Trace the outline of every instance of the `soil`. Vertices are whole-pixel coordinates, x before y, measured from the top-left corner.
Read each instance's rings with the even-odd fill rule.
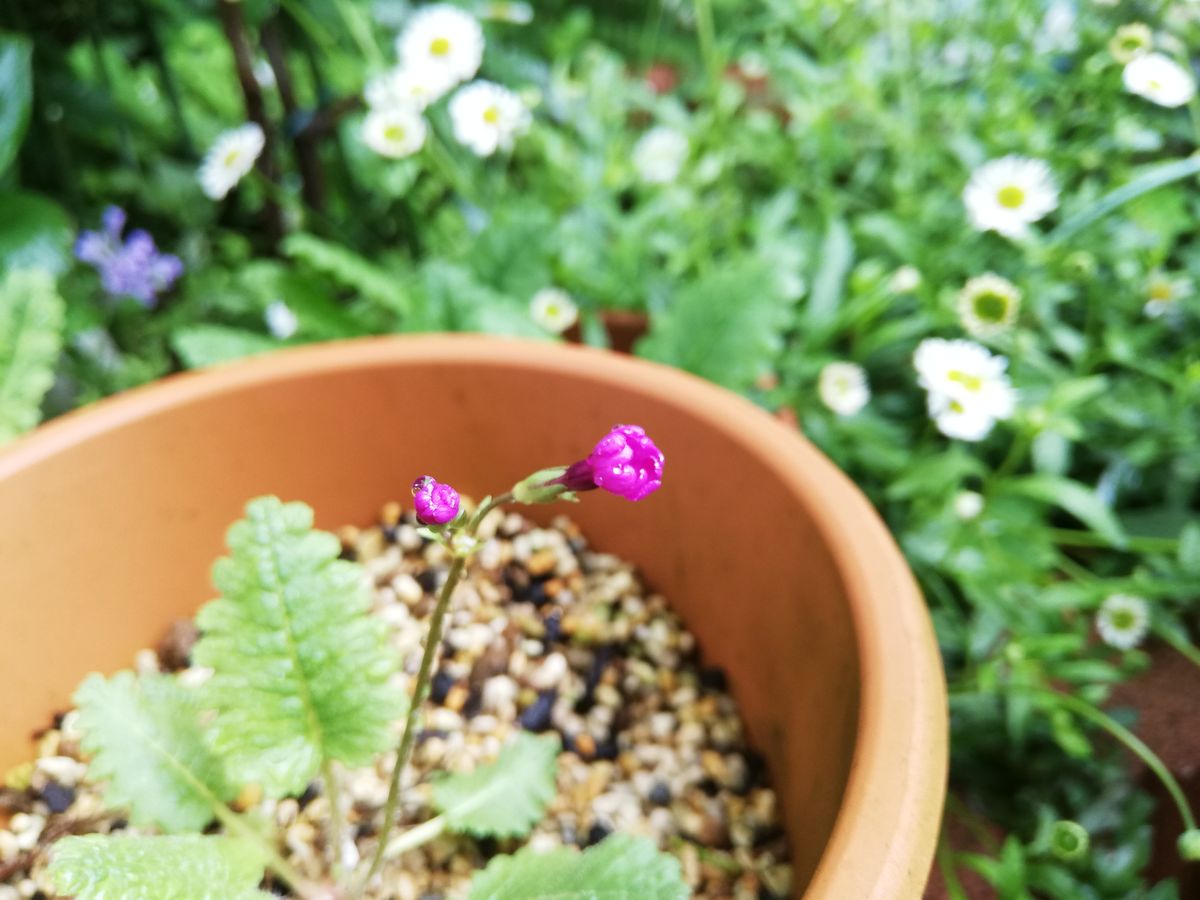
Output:
[[[535,846],[590,846],[614,831],[647,836],[680,859],[685,877],[697,897],[783,898],[792,892],[786,842],[764,764],[748,746],[722,671],[704,666],[693,639],[662,597],[648,591],[631,565],[607,554],[593,552],[575,526],[564,518],[543,529],[516,515],[495,511],[482,522],[479,551],[455,593],[432,690],[405,789],[399,831],[432,817],[427,775],[439,770],[466,771],[493,758],[517,730],[558,733],[564,748],[558,760],[558,795],[528,841]],[[74,713],[66,712],[39,736],[37,760],[8,773],[0,793],[0,900],[53,896],[44,870],[54,840],[66,834],[129,829],[122,816],[103,807],[101,788],[87,780]],[[394,503],[386,505],[376,526],[341,529],[344,556],[362,564],[375,591],[375,612],[390,625],[392,642],[404,661],[406,689],[411,694],[429,616],[449,563],[445,549],[419,536],[413,518]],[[465,896],[471,873],[497,853],[513,851],[521,842],[482,841],[447,835],[388,861],[367,896],[411,900]],[[249,787],[236,804],[272,817],[278,825],[280,850],[300,872],[317,878],[327,870],[327,801],[316,782],[300,797],[266,801]],[[342,773],[354,841],[341,851],[347,864],[372,853],[387,786],[387,758],[375,768]],[[188,682],[201,683],[210,673],[189,663],[196,632],[190,621],[173,624],[158,648],[137,654],[136,669],[175,671]]]

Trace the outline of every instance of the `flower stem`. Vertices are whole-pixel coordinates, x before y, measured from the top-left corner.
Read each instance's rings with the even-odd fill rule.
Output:
[[[387,845],[384,851],[385,858],[393,858],[418,847],[440,836],[445,830],[448,824],[445,816],[439,815],[419,825],[412,827],[401,834]]]
[[[711,0],[694,0],[694,8],[697,37],[700,53],[709,83],[710,89],[715,89],[719,77],[718,62],[716,55],[715,42],[715,30],[712,9]]]
[[[321,767],[322,778],[324,782],[326,799],[330,808],[330,839],[333,846],[332,869],[335,880],[340,878],[343,867],[342,863],[344,842],[344,821],[338,784],[331,760],[323,759]]]
[[[288,884],[302,898],[315,897],[315,892],[306,879],[255,829],[245,822],[243,818],[223,803],[213,803],[213,809],[216,817],[228,833],[232,834],[257,846],[263,855],[267,867]]]
[[[1186,639],[1170,628],[1155,629],[1155,635],[1162,639],[1193,664],[1200,666],[1200,650]]]
[[[418,673],[416,685],[406,718],[391,778],[388,795],[383,812],[383,820],[376,850],[363,882],[363,887],[375,875],[382,863],[389,833],[392,829],[399,798],[401,777],[411,755],[416,733],[416,721],[420,714],[421,707],[429,691],[433,667],[439,646],[444,622],[452,594],[464,570],[466,559],[462,556],[456,556],[452,563],[435,608]]]
[[[1014,686],[1018,690],[1040,699],[1059,704],[1103,729],[1123,744],[1131,752],[1141,760],[1162,783],[1178,809],[1186,830],[1196,829],[1196,822],[1187,798],[1178,782],[1155,752],[1132,732],[1103,711],[1089,703],[1074,696],[1049,689],[1023,686]]]
[[[1113,545],[1107,538],[1090,532],[1067,529],[1050,529],[1047,534],[1056,544],[1063,546],[1108,548]],[[1170,553],[1175,551],[1178,545],[1178,539],[1169,537],[1131,536],[1126,539],[1126,547],[1130,550],[1137,552],[1156,553],[1154,552]]]

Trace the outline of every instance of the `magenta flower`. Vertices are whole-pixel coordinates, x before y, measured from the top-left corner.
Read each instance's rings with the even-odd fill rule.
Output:
[[[420,521],[427,525],[443,525],[453,520],[458,514],[460,507],[460,498],[458,492],[450,485],[437,482],[433,477],[425,475],[414,480],[412,487],[416,512]]]
[[[664,462],[664,455],[640,426],[617,425],[599,441],[586,459],[574,463],[555,481],[573,491],[589,490],[598,487],[633,501],[641,500],[661,487]]]

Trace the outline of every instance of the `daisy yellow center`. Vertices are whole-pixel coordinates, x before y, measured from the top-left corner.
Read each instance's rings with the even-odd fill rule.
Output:
[[[227,152],[223,158],[223,165],[227,167],[232,167],[238,162],[241,156],[240,150],[236,149],[232,149]]]
[[[1162,83],[1157,79],[1150,79],[1147,84],[1148,89],[1154,91],[1158,91],[1162,89]]]
[[[978,295],[974,298],[973,309],[976,316],[981,320],[992,323],[1003,322],[1007,317],[1009,309],[1009,301],[1007,297],[991,292]]]
[[[960,414],[965,411],[965,407],[957,400],[951,400],[949,404],[949,408],[952,412]]]
[[[1019,208],[1025,202],[1025,191],[1017,185],[1006,185],[998,191],[996,197],[1001,206],[1011,209]]]
[[[969,391],[973,392],[977,392],[981,390],[984,384],[983,379],[978,376],[959,370],[951,370],[947,376],[948,380],[960,384]]]
[[[388,141],[399,142],[403,140],[406,133],[404,128],[396,123],[385,127],[383,131],[383,135]]]
[[[445,56],[450,52],[451,46],[450,41],[444,37],[438,37],[433,39],[430,45],[430,52],[435,56]]]
[[[544,312],[547,317],[553,319],[559,317],[561,310],[557,304],[550,304],[545,307]]]
[[[500,114],[498,108],[495,106],[488,106],[483,113],[483,118],[485,122],[494,125],[498,123],[500,119]]]
[[[1157,281],[1151,284],[1148,294],[1151,300],[1160,301],[1170,301],[1173,296],[1173,291],[1169,282],[1163,281]]]
[[[1112,612],[1110,619],[1112,626],[1119,630],[1124,631],[1131,630],[1136,627],[1136,617],[1132,611],[1124,609],[1120,609]]]

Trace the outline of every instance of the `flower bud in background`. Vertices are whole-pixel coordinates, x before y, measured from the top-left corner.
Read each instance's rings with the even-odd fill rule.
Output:
[[[433,477],[425,475],[420,477],[413,482],[412,488],[416,513],[419,520],[426,525],[443,525],[451,521],[458,515],[460,507],[460,498],[458,492],[450,485],[437,482]]]
[[[1184,860],[1190,862],[1195,862],[1200,861],[1200,829],[1193,828],[1186,831],[1178,837],[1177,847],[1180,857]]]
[[[1083,857],[1087,852],[1090,841],[1088,833],[1079,823],[1069,820],[1059,820],[1053,824],[1050,837],[1050,848],[1054,856],[1063,861],[1072,861]]]

